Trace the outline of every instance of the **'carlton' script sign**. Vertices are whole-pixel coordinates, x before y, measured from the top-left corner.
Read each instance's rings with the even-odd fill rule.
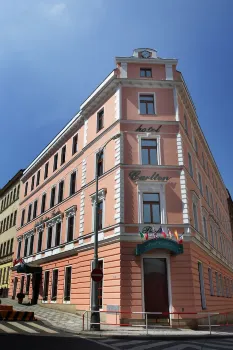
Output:
[[[143,125],[141,125],[134,131],[139,132],[159,132],[162,126],[161,124],[157,129],[156,129],[152,127],[146,128],[142,128]]]
[[[158,173],[154,172],[151,176],[145,176],[141,175],[141,171],[134,171],[136,170],[129,172],[129,177],[134,181],[145,181],[149,180],[154,181],[163,181],[165,182],[169,180],[171,178],[169,177],[161,177]]]

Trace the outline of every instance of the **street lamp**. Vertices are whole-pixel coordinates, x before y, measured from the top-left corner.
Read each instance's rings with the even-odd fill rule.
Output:
[[[121,135],[122,134],[118,133],[108,140],[99,150],[96,156],[96,164],[95,175],[96,187],[95,200],[94,221],[94,254],[93,269],[99,268],[98,267],[98,229],[99,225],[98,210],[98,177],[98,165],[101,154],[101,153],[108,143],[112,141],[113,140],[118,139]],[[90,329],[96,331],[100,330],[100,315],[99,311],[98,294],[98,282],[92,281],[92,288],[91,309],[91,322]]]

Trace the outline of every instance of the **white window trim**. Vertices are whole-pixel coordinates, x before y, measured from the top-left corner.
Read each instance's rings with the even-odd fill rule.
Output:
[[[147,115],[152,116],[157,115],[156,100],[156,94],[153,92],[147,92],[143,91],[145,92],[138,92],[138,114],[142,116],[149,116]],[[154,99],[154,114],[141,114],[140,111],[140,95],[153,95]]]
[[[142,139],[156,139],[157,141],[157,160],[158,164],[156,165],[161,165],[161,139],[160,135],[156,135],[153,133],[145,133],[143,134],[139,134],[137,135],[138,141],[138,146],[139,164],[143,165],[142,164],[142,154],[141,147]],[[156,166],[154,165],[145,165],[148,166]]]
[[[107,192],[105,188],[100,190],[99,189],[98,196],[98,201],[103,201],[103,206],[102,223],[102,230],[105,226],[105,219],[106,201],[106,192]],[[95,205],[96,197],[95,193],[90,196],[91,197],[92,205],[92,231],[94,231],[94,223]],[[101,229],[100,231],[102,231]]]
[[[138,188],[138,221],[140,224],[144,224],[143,211],[143,193],[149,193],[147,192],[154,193],[159,193],[160,199],[160,215],[161,223],[157,225],[163,225],[167,223],[166,207],[165,190],[165,183],[158,182],[154,183],[150,183],[143,181],[139,181],[137,182]]]

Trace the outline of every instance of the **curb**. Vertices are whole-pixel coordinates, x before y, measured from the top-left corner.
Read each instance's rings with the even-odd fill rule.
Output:
[[[204,339],[225,338],[231,338],[233,337],[233,333],[221,334],[215,334],[209,335],[211,334],[187,335],[168,335],[170,334],[162,335],[157,334],[155,335],[135,335],[127,334],[123,335],[115,334],[111,334],[101,333],[97,334],[95,333],[82,331],[76,335],[79,335],[88,338],[94,338],[98,339],[102,338],[123,339],[147,340],[168,340],[166,339],[173,340],[187,340]]]

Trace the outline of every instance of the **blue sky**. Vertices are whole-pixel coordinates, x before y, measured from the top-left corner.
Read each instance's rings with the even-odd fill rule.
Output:
[[[79,109],[81,103],[114,67],[114,56],[131,56],[133,48],[148,47],[157,49],[160,57],[174,57],[179,59],[178,69],[182,71],[196,106],[198,117],[226,185],[233,195],[233,163],[232,159],[233,143],[232,133],[233,123],[233,87],[232,83],[233,71],[232,59],[233,55],[233,0],[149,0],[141,2],[134,0],[41,0],[34,1],[28,0],[0,0],[0,153],[1,157],[0,176],[0,188],[21,168],[25,168],[73,116]]]

